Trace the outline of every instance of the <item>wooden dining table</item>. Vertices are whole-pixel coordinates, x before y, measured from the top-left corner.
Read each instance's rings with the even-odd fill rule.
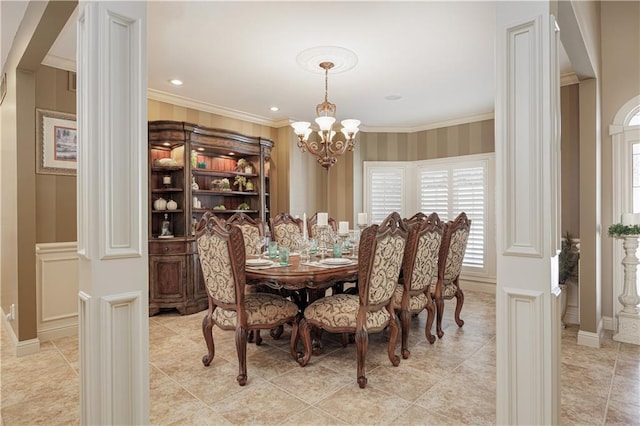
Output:
[[[358,265],[357,258],[343,258],[351,260],[349,264],[341,265],[334,265],[322,264],[322,257],[312,255],[310,261],[302,262],[299,255],[290,257],[288,266],[278,266],[278,259],[274,259],[275,266],[267,267],[246,267],[245,271],[248,284],[265,284],[274,289],[283,289],[293,291],[309,290],[313,293],[320,293],[338,282],[356,281],[358,276]]]
[[[302,262],[299,256],[291,256],[287,266],[256,267],[245,267],[247,285],[265,285],[273,289],[278,290],[286,296],[290,296],[299,305],[301,314],[308,304],[325,295],[327,289],[341,283],[348,282],[356,282],[358,277],[358,265],[357,258],[349,258],[351,262],[344,265],[327,265],[322,263],[322,257],[312,255],[309,261]],[[321,331],[316,329],[312,334],[312,342],[313,350],[316,355],[322,350]],[[278,339],[282,331],[282,327],[270,331],[271,336]],[[273,262],[278,263],[277,258]]]

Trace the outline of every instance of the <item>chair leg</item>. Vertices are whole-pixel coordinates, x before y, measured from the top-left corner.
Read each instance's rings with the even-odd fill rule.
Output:
[[[280,325],[270,330],[270,334],[271,336],[274,340],[278,340],[281,336],[282,335],[284,330],[284,326],[282,325]]]
[[[442,338],[444,334],[442,330],[442,321],[444,306],[444,301],[442,297],[438,297],[435,302],[436,302],[437,317],[436,328],[438,338]]]
[[[236,347],[239,365],[239,373],[237,377],[237,380],[240,386],[244,386],[247,381],[246,352],[247,346],[247,330],[241,326],[236,328],[235,339]]]
[[[299,333],[303,341],[304,349],[304,355],[300,358],[297,359],[298,363],[303,367],[307,364],[310,359],[312,353],[311,336],[311,327],[307,321],[303,317],[299,324]]]
[[[457,290],[455,294],[456,300],[455,316],[454,317],[456,322],[459,327],[461,327],[464,325],[464,321],[460,318],[460,313],[463,306],[464,300],[464,295],[460,287],[457,287]]]
[[[367,383],[367,379],[365,373],[365,364],[366,356],[368,348],[368,334],[366,329],[358,329],[355,334],[355,338],[357,354],[357,381],[360,388],[365,388]]]
[[[400,362],[400,358],[395,354],[395,347],[396,347],[399,330],[398,320],[395,315],[391,314],[391,319],[388,326],[390,334],[389,333],[388,354],[389,358],[393,366],[398,366]],[[407,317],[409,317],[409,313],[407,310]]]
[[[432,335],[431,331],[433,322],[435,315],[435,308],[433,302],[430,300],[426,307],[427,311],[427,319],[425,329],[425,334],[427,341],[432,345],[435,341],[435,336]]]
[[[400,312],[401,326],[402,330],[401,331],[401,351],[403,359],[409,358],[410,354],[408,347],[408,338],[410,323],[410,313],[408,309],[402,309]]]
[[[212,334],[212,330],[213,324],[212,315],[213,311],[208,311],[203,319],[202,326],[203,335],[207,346],[208,351],[207,355],[203,356],[202,361],[205,366],[209,366],[213,359],[215,354],[215,348]]]
[[[262,344],[263,340],[260,333],[261,333],[261,330],[257,329],[254,331],[252,330],[251,332],[255,332],[255,343],[258,347],[259,346]]]

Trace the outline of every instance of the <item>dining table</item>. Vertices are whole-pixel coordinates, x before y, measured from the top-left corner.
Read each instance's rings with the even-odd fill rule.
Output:
[[[300,308],[300,313],[304,312],[306,306],[326,294],[327,288],[334,288],[346,282],[356,283],[358,276],[358,264],[357,257],[348,256],[337,258],[326,256],[311,255],[309,259],[302,261],[298,254],[293,254],[286,265],[281,265],[277,259],[269,259],[271,263],[261,262],[264,257],[248,258],[245,268],[246,279],[247,285],[255,285],[266,286],[292,298]],[[323,348],[320,339],[320,333],[312,333],[314,354]],[[277,339],[282,332],[282,328],[278,330],[271,330],[271,336]]]

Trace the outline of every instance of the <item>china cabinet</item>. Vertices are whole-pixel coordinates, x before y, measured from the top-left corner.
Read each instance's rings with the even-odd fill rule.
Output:
[[[176,309],[182,314],[190,314],[207,308],[208,302],[200,267],[195,241],[195,225],[207,210],[225,218],[240,210],[252,217],[268,222],[269,216],[269,189],[270,153],[274,142],[260,137],[252,137],[225,130],[208,128],[184,122],[170,121],[153,121],[148,123],[149,165],[149,312],[152,315],[166,308]]]

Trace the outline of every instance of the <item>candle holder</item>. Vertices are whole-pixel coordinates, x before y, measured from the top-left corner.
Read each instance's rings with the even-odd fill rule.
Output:
[[[318,233],[318,254],[321,258],[325,257],[328,250],[328,225],[317,225]]]

